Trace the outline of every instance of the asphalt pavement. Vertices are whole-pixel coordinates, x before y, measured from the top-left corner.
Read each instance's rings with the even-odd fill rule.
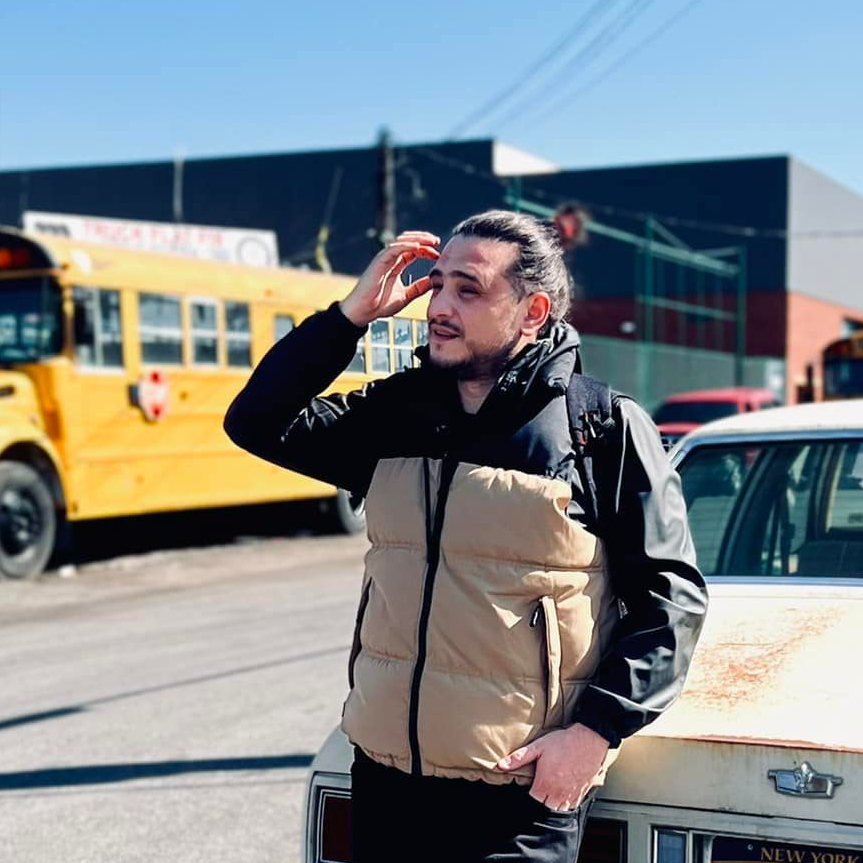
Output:
[[[360,537],[315,537],[248,539],[190,549],[153,550],[80,565],[68,579],[53,575],[34,583],[0,582],[0,863],[197,863],[294,863],[300,859],[300,832],[305,780],[311,759],[338,719],[347,688],[346,663],[366,541]]]

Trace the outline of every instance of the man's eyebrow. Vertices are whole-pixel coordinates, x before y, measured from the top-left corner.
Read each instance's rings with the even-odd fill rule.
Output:
[[[453,270],[448,274],[451,276],[465,279],[474,283],[481,287],[482,287],[481,281],[475,276],[465,271],[457,270]],[[444,278],[444,273],[439,268],[435,267],[430,271],[429,276],[432,277],[437,277]]]

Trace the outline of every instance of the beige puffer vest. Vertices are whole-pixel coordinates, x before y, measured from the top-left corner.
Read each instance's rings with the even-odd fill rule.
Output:
[[[602,542],[566,515],[571,493],[566,482],[516,471],[459,464],[452,475],[438,542],[426,506],[434,512],[445,468],[440,460],[402,458],[379,461],[367,498],[369,548],[351,667],[352,687],[343,709],[342,727],[349,739],[377,761],[416,774],[479,779],[492,783],[531,782],[533,763],[512,774],[493,769],[501,758],[543,734],[567,723],[583,688],[595,670],[620,614],[608,578]]]

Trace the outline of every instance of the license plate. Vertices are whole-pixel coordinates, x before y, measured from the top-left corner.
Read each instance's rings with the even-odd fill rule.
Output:
[[[744,839],[725,837],[716,837],[713,841],[711,863],[863,863],[863,851],[824,845],[798,845],[760,839]]]

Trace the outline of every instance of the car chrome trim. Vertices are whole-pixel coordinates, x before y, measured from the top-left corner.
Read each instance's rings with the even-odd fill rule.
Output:
[[[826,574],[822,576],[785,576],[705,575],[705,580],[708,584],[719,585],[725,584],[732,585],[756,585],[813,586],[834,587],[838,586],[859,587],[863,584],[863,577],[837,577]]]
[[[762,443],[789,441],[801,442],[826,440],[859,439],[863,434],[863,428],[841,429],[785,430],[738,433],[696,433],[683,439],[670,454],[673,466],[677,468],[682,460],[692,449],[707,446],[748,443]]]
[[[833,798],[835,789],[843,783],[843,777],[818,773],[809,762],[805,761],[792,770],[784,769],[773,769],[768,771],[768,777],[774,781],[775,789],[778,793],[801,797],[814,798]]]

